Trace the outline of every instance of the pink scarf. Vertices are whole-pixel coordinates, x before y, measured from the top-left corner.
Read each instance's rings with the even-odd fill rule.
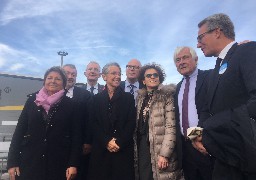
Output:
[[[36,94],[36,100],[33,102],[35,102],[37,106],[42,106],[45,110],[47,113],[48,115],[48,112],[52,105],[58,102],[64,94],[64,89],[63,89],[52,95],[48,95],[47,91],[44,86],[39,92],[40,93]]]

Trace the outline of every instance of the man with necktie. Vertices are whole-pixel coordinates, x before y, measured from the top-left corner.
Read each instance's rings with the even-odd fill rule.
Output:
[[[214,71],[210,73],[208,93],[206,101],[207,105],[200,116],[200,124],[203,129],[203,134],[193,142],[194,147],[204,154],[210,154],[216,159],[213,172],[213,180],[251,180],[256,179],[256,121],[256,66],[256,42],[251,42],[244,44],[238,46],[235,40],[234,26],[228,15],[220,13],[212,15],[201,21],[198,25],[199,28],[197,40],[198,42],[197,47],[201,49],[206,57],[218,57]]]
[[[191,141],[187,139],[187,129],[198,125],[200,114],[205,102],[207,90],[207,78],[210,70],[204,71],[197,69],[198,57],[194,49],[190,47],[183,46],[175,48],[174,57],[174,62],[176,66],[178,72],[183,75],[183,79],[177,84],[175,99],[175,108],[177,136],[177,144],[178,152],[183,152],[179,154],[180,163],[184,171],[185,179],[188,180],[211,180],[212,172],[212,161],[209,155],[204,155],[199,152],[192,146]]]
[[[87,90],[93,95],[94,95],[104,90],[104,86],[99,84],[98,81],[99,78],[101,74],[100,71],[100,66],[97,62],[93,61],[91,61],[87,66],[85,71],[84,74],[87,79],[87,83],[82,86],[81,87]]]
[[[124,89],[125,92],[129,92],[133,95],[135,100],[136,100],[137,94],[137,90],[143,87],[139,84],[138,79],[139,72],[141,65],[140,61],[136,59],[131,59],[126,66],[126,80],[121,82],[120,86]]]
[[[83,150],[83,154],[81,163],[82,163],[80,168],[78,170],[78,175],[77,180],[81,179],[85,180],[87,173],[88,167],[82,168],[84,164],[88,164],[88,157],[87,157],[91,150],[91,140],[89,136],[89,129],[88,124],[90,111],[89,106],[91,103],[91,97],[92,97],[90,93],[84,89],[75,86],[77,74],[77,70],[74,64],[67,64],[63,66],[63,70],[65,71],[67,78],[67,82],[66,89],[67,91],[66,96],[67,96],[77,103],[79,109],[80,109],[82,123],[81,121],[82,127],[83,141],[83,147],[81,147]]]

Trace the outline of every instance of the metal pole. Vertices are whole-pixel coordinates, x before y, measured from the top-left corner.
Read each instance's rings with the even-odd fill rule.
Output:
[[[57,54],[61,56],[61,68],[63,65],[63,56],[69,55],[67,54],[69,53],[62,51],[56,52],[59,53]]]

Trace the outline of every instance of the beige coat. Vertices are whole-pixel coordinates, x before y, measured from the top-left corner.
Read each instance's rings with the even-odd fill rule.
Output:
[[[160,85],[157,91],[155,91],[153,96],[149,114],[149,133],[150,149],[152,169],[154,180],[178,180],[182,179],[182,171],[178,168],[177,153],[175,152],[176,136],[175,114],[174,107],[174,95],[176,86],[172,84],[170,85]],[[138,90],[137,103],[137,116],[136,129],[134,138],[135,142],[135,168],[137,171],[137,144],[136,139],[139,116],[143,101],[147,92],[145,88]],[[158,162],[159,155],[169,158],[169,165],[167,169],[163,170],[159,170],[157,162]]]

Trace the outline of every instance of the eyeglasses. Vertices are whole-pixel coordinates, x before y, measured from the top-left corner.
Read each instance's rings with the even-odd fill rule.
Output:
[[[159,74],[155,73],[151,74],[146,74],[145,77],[150,78],[153,76],[153,78],[158,78],[159,76]]]
[[[218,28],[214,28],[216,29],[212,29],[205,32],[199,35],[198,34],[197,40],[200,44],[201,43],[204,36],[209,33],[212,32]]]
[[[106,74],[110,74],[114,76],[118,76],[116,75],[120,76],[123,75],[119,72],[114,72],[116,71],[112,72],[110,72]]]
[[[136,69],[140,69],[140,67],[139,66],[127,65],[126,64],[126,68],[131,70]]]

